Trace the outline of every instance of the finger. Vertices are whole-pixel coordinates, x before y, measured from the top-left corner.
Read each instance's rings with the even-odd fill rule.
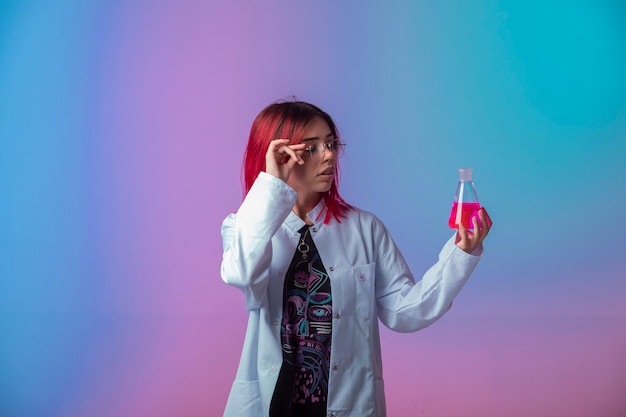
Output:
[[[290,140],[291,139],[275,139],[271,141],[270,142],[269,148],[275,151],[285,146],[295,150],[303,150],[308,146],[306,143],[292,144],[288,144]]]
[[[268,148],[270,150],[273,152],[274,151],[281,146],[284,145],[289,142],[289,139],[275,139],[271,141],[270,142]]]
[[[268,148],[266,152],[266,158],[271,158],[269,157],[276,159],[276,155],[275,154],[279,153],[278,150],[280,147],[288,142],[288,139],[276,139],[269,142]]]
[[[486,235],[489,229],[489,227],[483,210],[479,210],[478,215],[478,223],[480,224],[481,230],[481,236]]]
[[[466,228],[461,222],[459,225],[458,233],[460,238],[459,245],[460,243],[463,247],[467,245],[467,241],[469,240],[468,235],[468,233]]]
[[[289,145],[288,147],[297,155],[297,159],[296,159],[298,164],[303,165],[305,162],[302,156],[306,151],[307,146],[309,145],[305,143],[301,143],[299,144]]]
[[[304,153],[308,145],[304,143],[300,143],[302,144],[287,145],[289,149],[293,150],[297,156],[301,157]]]
[[[295,163],[302,165],[304,164],[304,160],[301,158],[300,153],[302,152],[296,152],[292,147],[288,146],[282,146],[277,150],[281,153],[288,155],[291,160],[295,161]]]
[[[486,223],[488,227],[488,228],[492,228],[491,227],[493,223],[489,215],[484,207],[482,208],[481,209],[482,214],[483,212],[485,219],[486,217]]]
[[[485,238],[489,230],[489,226],[485,217],[481,209],[476,216],[472,216],[472,221],[474,225],[475,230],[470,245],[473,250],[480,246]]]
[[[288,144],[289,139],[277,139],[270,142],[269,151],[279,153],[285,153],[286,149],[291,149],[299,153],[300,153],[306,149],[307,144],[303,143],[299,144]]]
[[[289,147],[295,150],[303,150],[307,148],[308,146],[308,144],[306,143],[298,143],[300,144],[295,144],[289,145]]]
[[[477,235],[480,236],[482,231],[481,228],[481,223],[479,220],[479,215],[475,214],[471,216],[471,221],[473,228],[473,233],[475,239]]]
[[[457,234],[457,240],[456,245],[462,250],[467,253],[471,254],[475,248],[474,245],[474,234],[469,231],[466,227],[461,224],[459,226],[459,230]]]
[[[481,209],[480,211],[479,209],[480,222],[482,225],[479,242],[481,244],[482,242],[486,237],[491,227],[491,221],[485,211]]]

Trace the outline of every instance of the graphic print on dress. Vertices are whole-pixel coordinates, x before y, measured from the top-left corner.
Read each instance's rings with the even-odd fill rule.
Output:
[[[326,272],[312,239],[304,232],[308,250],[303,253],[296,252],[288,273],[284,290],[285,304],[284,304],[281,334],[285,362],[293,368],[293,392],[291,403],[301,404],[326,402],[330,355],[332,323],[332,302],[330,278]]]

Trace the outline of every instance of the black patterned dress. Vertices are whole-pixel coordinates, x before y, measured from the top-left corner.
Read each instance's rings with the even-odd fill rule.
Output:
[[[283,315],[281,327],[281,338],[283,354],[283,362],[270,407],[270,417],[320,417],[326,414],[331,345],[332,323],[332,303],[330,279],[325,269],[316,247],[309,232],[309,226],[305,225],[300,231],[300,241],[285,278],[283,294]]]

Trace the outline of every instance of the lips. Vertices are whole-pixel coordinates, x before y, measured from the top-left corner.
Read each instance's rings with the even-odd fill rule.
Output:
[[[329,168],[323,171],[319,174],[317,175],[324,176],[334,176],[334,170],[333,168]]]

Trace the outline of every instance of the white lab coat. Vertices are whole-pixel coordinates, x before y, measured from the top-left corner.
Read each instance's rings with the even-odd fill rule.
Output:
[[[451,238],[440,252],[438,261],[417,284],[404,259],[382,222],[372,214],[358,209],[351,210],[341,223],[333,220],[327,226],[318,215],[324,206],[321,201],[307,216],[314,224],[310,232],[331,280],[333,311],[331,365],[328,388],[328,417],[385,417],[385,406],[378,319],[391,329],[400,332],[413,332],[430,325],[446,312],[480,259],[482,248],[471,255],[459,249]],[[298,231],[305,223],[292,210],[296,200],[296,192],[281,180],[262,172],[248,193],[238,212],[229,215],[222,224],[223,254],[221,274],[224,281],[244,291],[249,318],[241,359],[224,413],[224,417],[268,417],[270,403],[283,359],[280,338],[284,278],[299,239]]]

